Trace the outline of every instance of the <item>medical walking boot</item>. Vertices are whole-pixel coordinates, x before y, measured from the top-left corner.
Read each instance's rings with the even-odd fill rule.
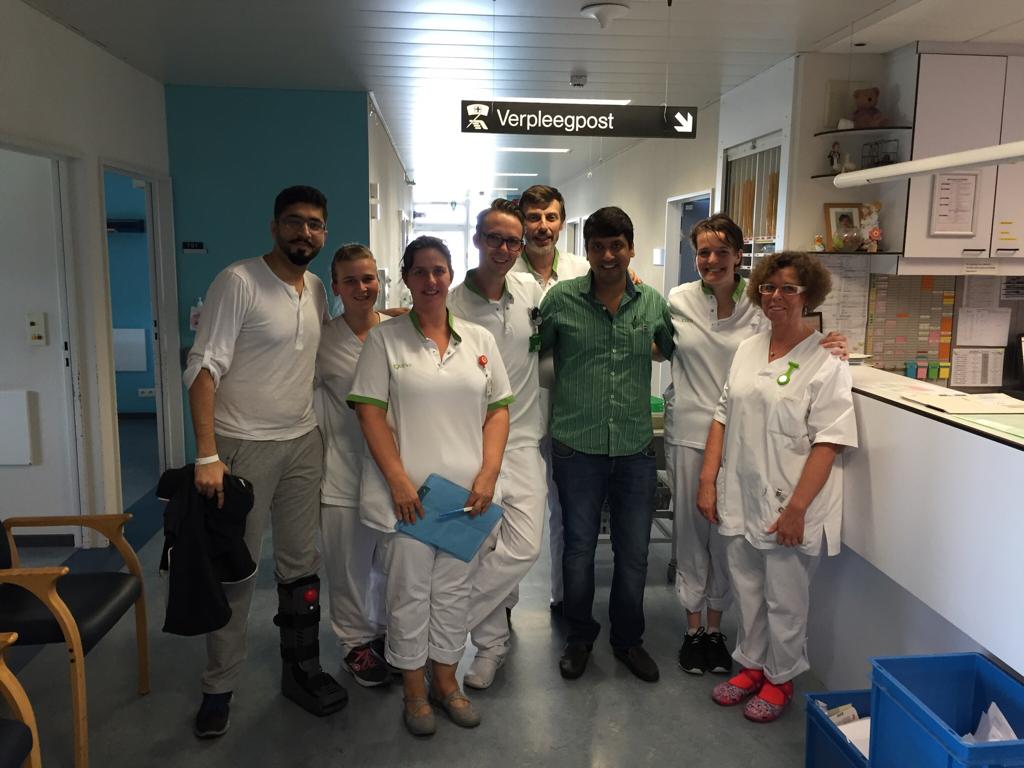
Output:
[[[283,661],[282,680],[282,694],[316,716],[325,716],[339,710],[347,703],[348,697],[346,690],[321,668],[319,660],[319,632],[320,610],[319,602],[320,580],[314,575],[286,584],[278,584],[279,610],[273,621],[281,630],[281,653]]]

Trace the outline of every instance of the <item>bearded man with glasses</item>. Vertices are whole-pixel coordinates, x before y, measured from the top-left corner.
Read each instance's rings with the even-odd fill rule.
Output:
[[[296,185],[277,194],[270,230],[274,245],[270,253],[226,266],[210,285],[185,372],[196,442],[195,486],[220,509],[224,506],[224,475],[236,475],[252,484],[254,503],[246,521],[245,542],[254,562],[259,563],[263,530],[271,520],[279,607],[275,622],[281,629],[282,693],[309,711],[320,716],[339,710],[347,701],[346,691],[320,668],[318,638],[319,612],[319,556],[317,544],[323,445],[313,408],[313,378],[322,325],[329,318],[326,292],[320,279],[306,269],[322,248],[326,239],[327,200],[318,189]],[[231,697],[246,655],[247,620],[255,586],[255,574],[243,582],[222,585],[232,613],[227,625],[207,635],[207,666],[202,678],[203,700],[194,722],[194,733],[201,738],[218,737],[227,731]]]

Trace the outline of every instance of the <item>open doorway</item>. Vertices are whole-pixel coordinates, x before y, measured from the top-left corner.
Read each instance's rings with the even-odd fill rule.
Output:
[[[159,340],[158,305],[151,204],[152,194],[150,182],[110,169],[104,169],[104,202],[107,229],[108,275],[114,357],[122,507],[133,514],[132,533],[145,541],[160,525],[160,510],[153,493],[161,472],[166,468],[164,425],[165,421],[161,406],[164,387]]]

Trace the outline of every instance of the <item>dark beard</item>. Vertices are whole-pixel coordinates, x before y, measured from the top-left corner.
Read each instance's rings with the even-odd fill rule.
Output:
[[[284,251],[289,261],[294,265],[298,267],[306,267],[318,254],[318,250],[307,254],[289,251]]]

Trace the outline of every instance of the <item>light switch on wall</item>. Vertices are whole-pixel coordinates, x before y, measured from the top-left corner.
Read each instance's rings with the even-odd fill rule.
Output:
[[[30,344],[38,346],[45,346],[49,343],[46,328],[46,313],[39,312],[33,313],[26,313],[26,323],[27,339]]]

